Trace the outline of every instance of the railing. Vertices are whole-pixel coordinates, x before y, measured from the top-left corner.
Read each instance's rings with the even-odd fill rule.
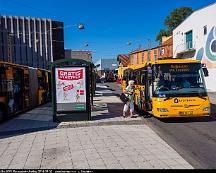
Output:
[[[195,44],[195,41],[193,45],[193,41],[188,41],[182,44],[177,45],[177,46],[174,52],[174,56],[175,56],[179,53],[190,50],[195,48],[196,42]]]

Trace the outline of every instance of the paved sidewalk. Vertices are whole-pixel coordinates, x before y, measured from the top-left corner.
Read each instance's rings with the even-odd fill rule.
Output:
[[[63,122],[59,123],[53,122],[51,102],[45,105],[37,108],[21,115],[0,125],[0,136],[20,133],[35,132],[33,131],[46,130],[56,128],[76,127],[80,127],[100,125],[112,125],[117,124],[115,125],[130,124],[143,124],[143,118],[139,117],[128,119],[130,118],[124,118],[120,115],[122,115],[123,104],[119,98],[114,95],[114,93],[105,86],[98,85],[97,87],[98,91],[96,91],[96,95],[94,99],[94,106],[92,112],[92,120],[90,121]]]
[[[172,168],[177,169],[190,169],[193,167],[189,164],[175,151],[154,132],[150,128],[145,125],[132,125],[128,126],[126,125],[118,126],[114,125],[112,126],[102,126],[58,129],[39,132],[1,139],[0,140],[0,169],[46,169],[50,168],[69,169],[136,169],[168,169]]]
[[[76,122],[66,122],[58,124],[52,122],[51,110],[49,104],[31,111],[4,124],[0,124],[0,169],[46,169],[50,168],[67,169],[157,169],[193,169],[193,167],[187,162],[173,149],[144,123],[143,117],[131,118],[124,118],[121,116],[123,105],[119,99],[106,86],[98,86],[98,90],[95,99],[95,106],[92,113],[92,121]],[[48,126],[50,129],[46,129]]]

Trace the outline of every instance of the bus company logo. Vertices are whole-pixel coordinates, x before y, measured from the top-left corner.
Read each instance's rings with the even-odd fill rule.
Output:
[[[174,103],[178,103],[179,100],[176,98],[174,99]]]
[[[83,69],[79,69],[81,70],[58,70],[58,76],[60,80],[79,80],[83,78]]]
[[[192,102],[197,100],[193,99],[179,99],[175,98],[174,101],[174,103],[179,103],[188,102]]]

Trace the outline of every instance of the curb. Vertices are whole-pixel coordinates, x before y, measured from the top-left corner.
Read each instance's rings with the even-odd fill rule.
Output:
[[[0,139],[5,136],[11,136],[18,135],[22,135],[26,133],[30,133],[40,131],[50,130],[56,128],[56,126],[50,126],[46,127],[41,127],[29,129],[22,129],[18,130],[6,131],[0,132]]]
[[[42,127],[29,129],[22,129],[18,130],[6,131],[0,132],[0,140],[3,137],[7,136],[22,135],[27,133],[31,133],[39,131],[52,130],[54,130],[66,128],[74,128],[85,127],[100,126],[104,126],[121,125],[138,125],[145,124],[142,117],[142,119],[140,120],[122,121],[118,121],[100,122],[90,122],[92,121],[86,122],[74,122],[70,124],[65,124],[54,126],[56,125],[46,127]]]

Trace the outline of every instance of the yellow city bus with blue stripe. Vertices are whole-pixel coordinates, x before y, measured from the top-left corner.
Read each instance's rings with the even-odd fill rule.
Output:
[[[161,118],[176,117],[197,117],[210,116],[210,102],[205,85],[204,76],[207,76],[207,69],[202,67],[201,62],[197,60],[175,59],[168,59],[162,60],[151,61],[147,63],[141,67],[134,68],[130,73],[131,79],[135,80],[135,106],[138,110],[151,113],[153,116]]]

